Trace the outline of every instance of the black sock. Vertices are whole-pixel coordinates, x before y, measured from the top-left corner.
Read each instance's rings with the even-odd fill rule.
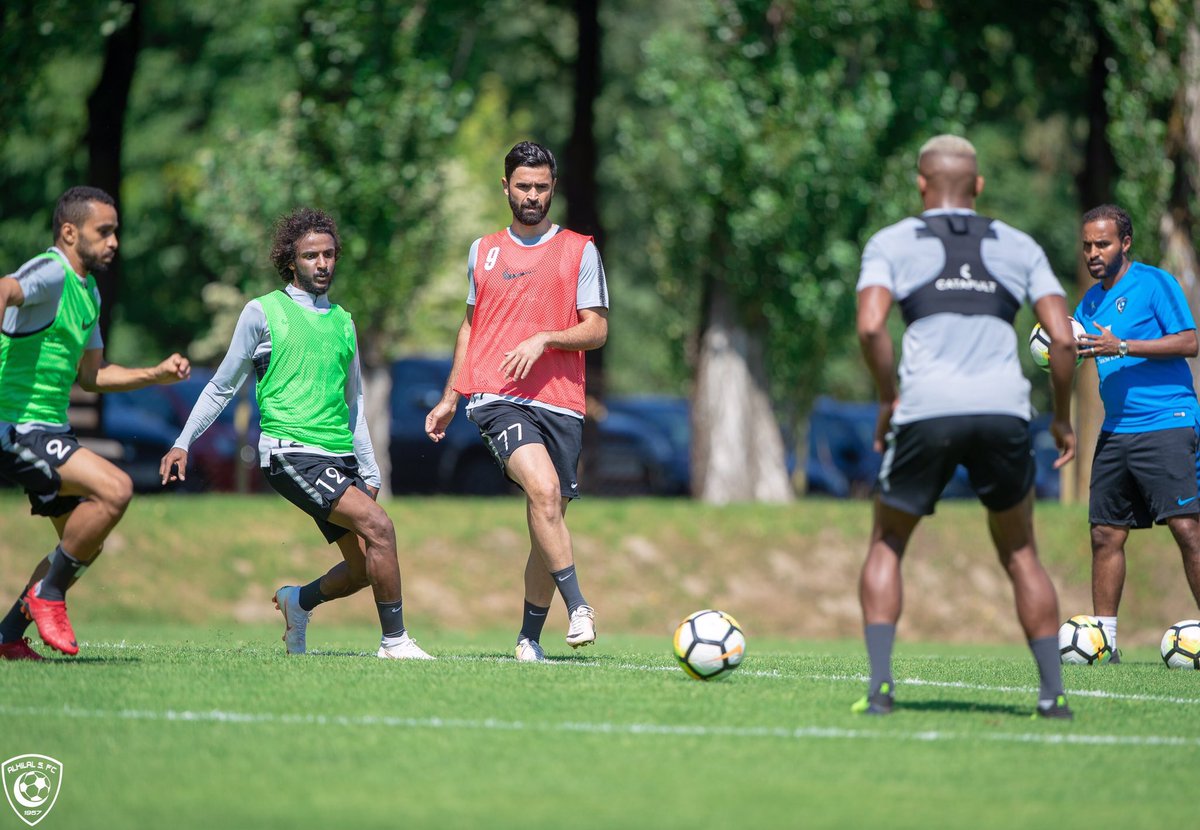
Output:
[[[37,594],[39,598],[54,601],[64,601],[65,593],[72,583],[76,579],[87,569],[89,563],[81,562],[70,555],[59,545],[50,556],[50,569],[41,581]]]
[[[298,603],[303,610],[310,611],[318,605],[327,601],[331,598],[325,596],[320,589],[320,582],[321,578],[319,578],[300,588],[298,598]]]
[[[564,600],[569,614],[580,606],[587,604],[581,593],[576,575],[575,566],[571,565],[566,568],[551,573],[556,582],[558,589]]]
[[[524,604],[523,620],[519,637],[523,637],[538,643],[548,612],[550,608],[533,605],[526,600]]]
[[[21,601],[26,591],[22,591],[21,596],[4,617],[0,621],[0,643],[6,643],[18,641],[22,638],[30,622],[25,616],[21,608]]]
[[[867,624],[865,628],[865,638],[871,669],[870,694],[877,694],[885,682],[890,688],[895,686],[891,672],[891,659],[896,629],[895,624]]]
[[[1059,651],[1057,635],[1049,636],[1029,641],[1029,646],[1036,660],[1040,679],[1039,702],[1053,702],[1063,690],[1061,671],[1061,657]]]
[[[383,636],[387,638],[394,638],[402,636],[405,632],[402,607],[402,600],[391,603],[376,602]]]

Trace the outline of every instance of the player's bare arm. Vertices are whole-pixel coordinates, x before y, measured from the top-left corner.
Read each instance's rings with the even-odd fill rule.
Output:
[[[24,301],[24,292],[19,282],[13,276],[10,275],[0,278],[0,317],[2,317],[7,307],[19,307],[23,305]]]
[[[1194,358],[1200,351],[1200,342],[1195,329],[1165,335],[1161,338],[1146,340],[1126,340],[1126,355],[1147,358],[1171,358],[1175,357]],[[1079,353],[1086,358],[1094,358],[1104,356],[1119,356],[1121,339],[1113,334],[1110,327],[1092,322],[1099,333],[1085,333],[1079,337]]]
[[[1038,300],[1034,305],[1034,310],[1039,322],[1052,340],[1049,347],[1050,369],[1054,414],[1049,428],[1059,451],[1059,456],[1054,463],[1054,468],[1059,469],[1074,458],[1076,453],[1076,440],[1071,423],[1070,412],[1071,396],[1077,353],[1064,297],[1060,295],[1048,295]]]
[[[155,366],[142,368],[131,368],[104,362],[102,349],[90,349],[85,351],[80,363],[78,378],[81,387],[88,391],[101,393],[129,391],[153,385],[174,383],[189,378],[191,369],[189,360],[176,352]]]
[[[464,319],[457,336],[451,368],[441,400],[426,416],[425,431],[432,441],[437,442],[444,438],[448,426],[455,414],[460,396],[454,388],[461,366],[465,358],[470,340],[474,306],[468,305]]]
[[[894,347],[886,324],[893,300],[891,292],[881,286],[870,286],[858,293],[857,331],[861,349],[876,386],[880,406],[876,426],[874,447],[877,452],[883,452],[885,437],[890,427],[891,418],[898,402],[894,360]]]
[[[578,310],[579,324],[561,331],[540,332],[523,341],[505,355],[500,368],[505,377],[514,380],[523,380],[528,376],[533,366],[546,350],[551,348],[566,351],[589,351],[603,346],[607,338],[607,309],[601,307]]]

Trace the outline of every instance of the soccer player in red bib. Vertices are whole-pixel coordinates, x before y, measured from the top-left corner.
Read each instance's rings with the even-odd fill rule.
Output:
[[[525,571],[525,612],[515,651],[518,661],[539,662],[545,659],[539,639],[556,587],[567,605],[569,624],[566,642],[575,649],[596,640],[595,614],[580,590],[565,513],[569,502],[580,495],[576,474],[581,449],[585,401],[584,351],[601,347],[606,342],[608,297],[603,267],[592,239],[552,224],[548,217],[557,177],[556,161],[549,150],[533,142],[520,142],[507,154],[502,185],[514,218],[510,226],[473,243],[468,258],[469,286],[465,318],[458,332],[452,368],[442,399],[426,416],[425,431],[434,442],[442,440],[462,395],[468,398],[467,417],[477,425],[485,443],[509,478],[525,490],[531,547]]]

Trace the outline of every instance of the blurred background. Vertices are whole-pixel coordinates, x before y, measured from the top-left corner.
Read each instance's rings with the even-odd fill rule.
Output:
[[[1030,233],[1044,246],[1073,303],[1091,279],[1078,267],[1077,218],[1086,208],[1116,200],[1135,218],[1135,258],[1172,270],[1196,305],[1195,229],[1200,172],[1200,33],[1196,0],[1066,0],[957,3],[946,0],[511,0],[414,2],[358,0],[216,2],[8,0],[1,11],[0,272],[7,273],[51,244],[50,215],[57,196],[74,183],[101,186],[120,200],[122,247],[117,266],[101,279],[108,360],[137,366],[179,349],[200,367],[188,384],[77,401],[76,423],[146,487],[227,342],[242,304],[278,284],[267,257],[272,221],[298,204],[320,207],[338,219],[345,243],[334,299],[352,311],[360,333],[373,440],[394,492],[505,492],[471,424],[457,417],[449,440],[435,447],[422,435],[422,418],[442,386],[466,294],[465,259],[470,242],[511,220],[499,183],[504,153],[526,137],[547,144],[560,158],[555,221],[595,237],[605,262],[612,302],[609,344],[588,358],[592,414],[583,471],[586,492],[615,495],[691,495],[709,502],[784,501],[808,491],[856,498],[868,494],[878,456],[871,451],[872,389],[854,335],[854,290],[861,246],[875,230],[921,209],[914,184],[916,149],[934,133],[959,132],[977,144],[987,185],[978,209]],[[259,490],[253,390],[243,396],[195,447],[198,489]],[[1039,496],[1082,498],[1098,419],[1094,372],[1086,366],[1077,381],[1081,460],[1061,479],[1049,469],[1044,426],[1038,429]],[[1049,409],[1046,376],[1028,364],[1038,410]],[[1033,320],[1026,310],[1018,320],[1019,349]]]

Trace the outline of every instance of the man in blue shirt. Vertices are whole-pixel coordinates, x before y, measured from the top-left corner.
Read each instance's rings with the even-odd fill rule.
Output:
[[[1134,232],[1129,214],[1115,205],[1103,205],[1086,213],[1082,222],[1082,248],[1089,272],[1099,282],[1084,295],[1074,314],[1087,332],[1078,339],[1081,355],[1095,360],[1105,415],[1092,466],[1089,514],[1093,560],[1092,585],[1094,612],[1110,637],[1116,663],[1117,614],[1126,572],[1124,545],[1130,529],[1166,523],[1179,546],[1189,587],[1200,606],[1200,506],[1197,477],[1200,466],[1200,411],[1186,358],[1196,356],[1200,348],[1195,324],[1182,289],[1171,274],[1128,258]]]

